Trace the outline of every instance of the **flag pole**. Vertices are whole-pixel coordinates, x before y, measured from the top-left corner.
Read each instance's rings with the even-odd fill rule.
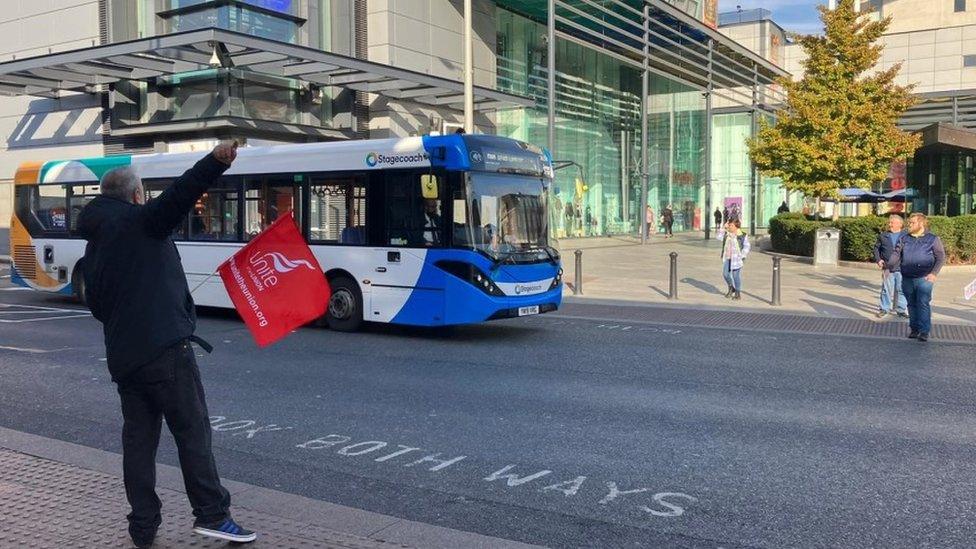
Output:
[[[193,288],[190,292],[191,295],[204,284],[207,282],[216,275],[219,274],[215,271],[207,276],[207,277]]]

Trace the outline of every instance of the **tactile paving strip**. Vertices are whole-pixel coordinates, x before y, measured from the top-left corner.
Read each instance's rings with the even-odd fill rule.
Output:
[[[125,516],[128,510],[121,478],[0,448],[0,548],[59,548],[131,547]],[[260,531],[258,541],[247,546],[255,548],[277,548],[392,549],[406,546],[341,533],[241,507],[236,505],[233,509],[234,517],[242,524]],[[189,504],[184,494],[172,490],[157,489],[163,508],[163,520],[154,547],[162,549],[191,547],[196,548],[226,548],[227,542],[202,537],[191,532],[192,518]]]
[[[551,317],[566,315],[592,318],[596,320],[612,319],[619,322],[634,321],[677,326],[734,328],[745,330],[789,332],[824,335],[852,335],[904,339],[908,332],[908,321],[885,321],[881,322],[862,319],[827,318],[806,315],[753,313],[749,312],[696,310],[646,306],[616,306],[575,303],[562,304],[559,312],[551,313]],[[944,324],[934,324],[931,334],[933,340],[962,343],[976,343],[976,326]]]

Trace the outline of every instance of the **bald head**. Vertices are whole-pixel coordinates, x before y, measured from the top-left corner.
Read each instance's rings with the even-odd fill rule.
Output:
[[[102,195],[137,204],[142,204],[145,202],[143,185],[141,180],[132,168],[128,167],[121,167],[110,170],[103,175],[100,182],[100,190]]]

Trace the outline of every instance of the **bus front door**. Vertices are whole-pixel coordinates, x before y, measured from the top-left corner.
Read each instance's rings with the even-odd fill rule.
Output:
[[[366,320],[377,322],[390,322],[396,319],[401,321],[405,318],[409,317],[406,323],[426,325],[436,324],[440,319],[442,306],[423,312],[418,316],[417,312],[403,310],[407,302],[428,301],[427,294],[431,289],[418,288],[417,284],[425,263],[426,250],[407,248],[383,248],[374,250],[374,271],[371,275],[372,279],[369,303],[364,305],[367,309]],[[420,309],[430,309],[423,305]]]

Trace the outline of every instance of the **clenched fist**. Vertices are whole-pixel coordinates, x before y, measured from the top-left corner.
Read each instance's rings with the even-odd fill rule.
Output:
[[[212,153],[215,159],[230,166],[236,158],[237,154],[238,143],[236,140],[231,143],[222,143],[218,145],[213,149]]]

